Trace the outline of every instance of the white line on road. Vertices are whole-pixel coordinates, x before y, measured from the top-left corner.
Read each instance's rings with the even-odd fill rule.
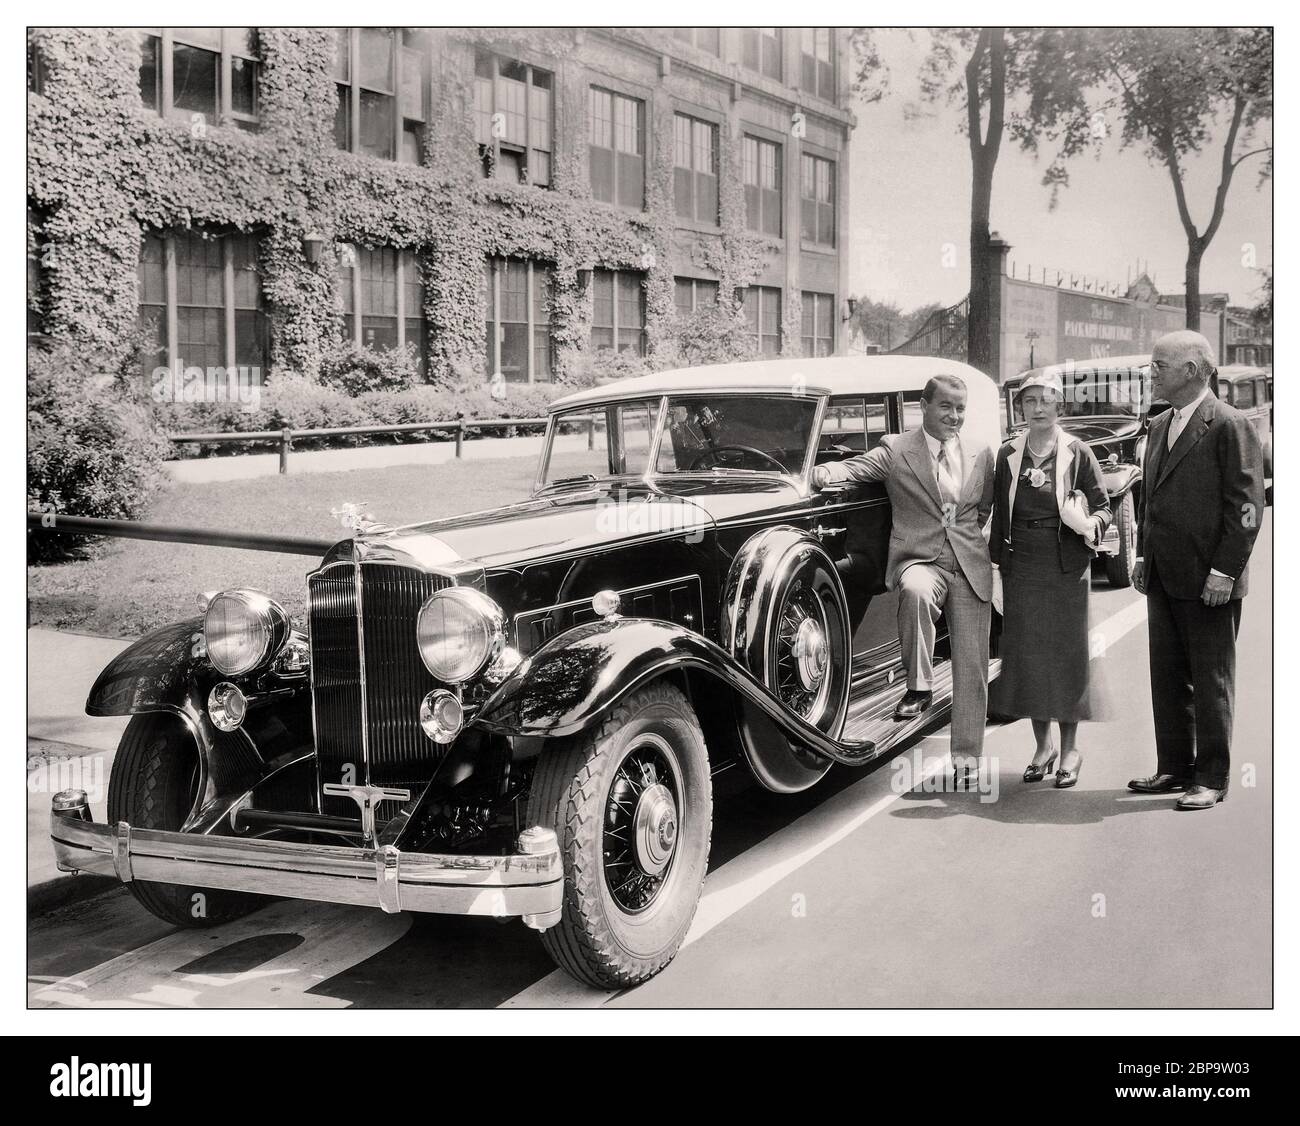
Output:
[[[885,794],[863,809],[857,807],[862,790],[874,785],[877,775],[873,774],[833,796],[826,802],[708,875],[696,916],[682,948],[691,945],[786,878],[853,833],[902,797],[902,791]],[[618,993],[596,990],[579,984],[558,969],[503,1003],[503,1007],[598,1007]],[[1109,648],[1146,619],[1146,600],[1141,596],[1094,627],[1092,635],[1102,637]],[[948,764],[945,756],[938,756],[913,785],[923,789],[923,783]]]

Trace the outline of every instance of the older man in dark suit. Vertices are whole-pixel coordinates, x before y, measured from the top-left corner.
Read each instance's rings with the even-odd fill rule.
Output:
[[[1235,644],[1248,583],[1247,564],[1264,510],[1263,457],[1256,431],[1241,413],[1216,398],[1208,385],[1215,372],[1210,344],[1199,332],[1176,331],[1158,339],[1151,361],[1154,394],[1172,404],[1152,425],[1144,461],[1134,586],[1147,597],[1150,671],[1157,749],[1157,773],[1130,781],[1129,789],[1147,794],[1186,790],[1176,806],[1184,810],[1212,809],[1227,794],[1235,683]]]

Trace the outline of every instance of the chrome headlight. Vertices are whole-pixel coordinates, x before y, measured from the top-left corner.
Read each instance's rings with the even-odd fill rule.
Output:
[[[417,620],[417,641],[422,660],[432,675],[443,683],[456,684],[466,681],[481,671],[496,655],[504,642],[502,610],[490,598],[475,589],[463,587],[452,587],[435,592],[422,607]]]
[[[250,590],[233,590],[219,593],[209,603],[204,620],[204,638],[208,657],[215,668],[227,676],[239,676],[256,669],[275,655],[287,639],[289,632],[289,617],[281,607],[262,592]]]

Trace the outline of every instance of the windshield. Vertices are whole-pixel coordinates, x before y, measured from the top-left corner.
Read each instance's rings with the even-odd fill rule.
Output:
[[[1057,373],[1061,377],[1065,400],[1060,414],[1062,418],[1113,416],[1137,417],[1149,410],[1151,405],[1151,382],[1149,365],[1143,364],[1135,367],[1098,370],[1082,368],[1070,370],[1064,364]],[[1012,405],[1012,424],[1024,424],[1024,419],[1016,393],[1024,379],[1019,379],[1007,386]]]
[[[661,474],[700,473],[802,473],[816,415],[817,400],[786,395],[682,395],[668,397],[654,473]],[[622,475],[644,475],[650,468],[651,445],[658,430],[662,398],[578,408],[556,415],[539,485],[544,486]]]

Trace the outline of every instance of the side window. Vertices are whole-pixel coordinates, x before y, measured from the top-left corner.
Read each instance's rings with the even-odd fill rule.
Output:
[[[875,448],[888,431],[886,404],[883,396],[870,396],[863,398],[834,399],[829,405],[824,418],[816,459],[819,464],[854,455]]]
[[[905,433],[918,428],[922,425],[923,415],[921,403],[921,395],[918,391],[904,393],[903,400],[902,428]]]
[[[1255,403],[1255,390],[1253,381],[1243,380],[1233,385],[1233,405],[1237,407],[1253,407]]]
[[[620,441],[619,460],[622,464],[615,472],[631,474],[643,474],[648,469],[650,447],[658,415],[659,401],[651,403],[644,402],[619,405],[617,409],[618,419],[617,432]]]

